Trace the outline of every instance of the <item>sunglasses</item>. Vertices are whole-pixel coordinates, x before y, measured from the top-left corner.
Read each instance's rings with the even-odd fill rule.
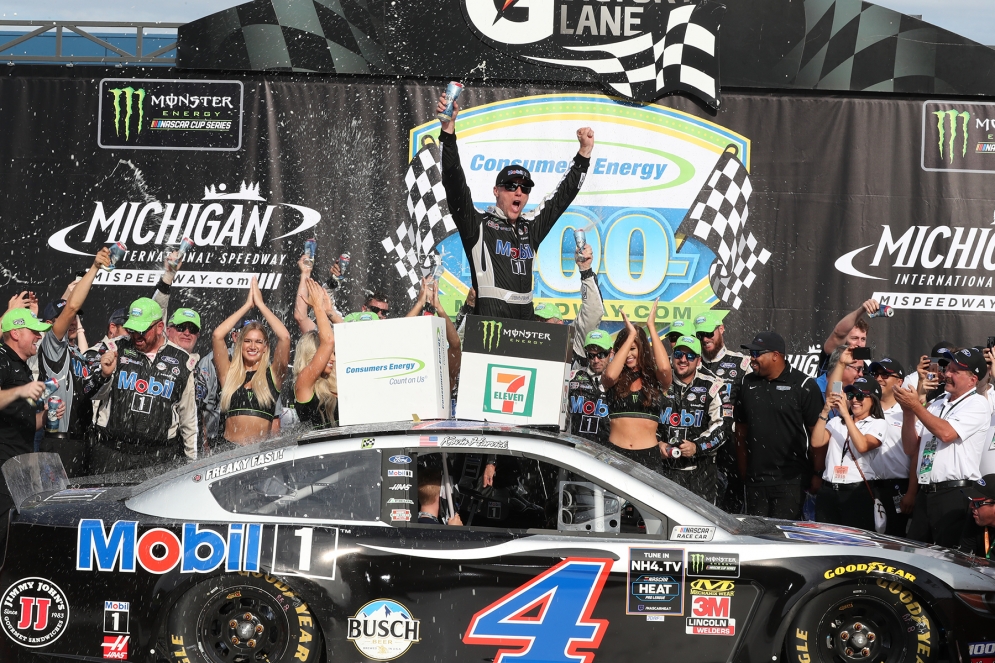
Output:
[[[367,305],[367,309],[372,312],[376,313],[379,317],[386,317],[387,313],[389,312],[389,308],[381,308],[371,305]]]
[[[673,352],[674,359],[685,359],[689,361],[693,361],[698,358],[698,354],[691,351],[677,350]]]
[[[609,351],[601,351],[597,352],[587,352],[586,355],[589,360],[602,359],[607,358],[610,353]]]
[[[199,334],[199,329],[194,323],[190,322],[186,322],[173,326],[178,332],[182,333]]]
[[[894,373],[883,372],[881,371],[877,371],[873,373],[873,377],[877,379],[878,378],[885,378],[883,379],[891,378],[902,379],[901,376]]]
[[[709,339],[714,336],[715,330],[708,332],[701,331],[696,333],[697,338],[702,339]]]
[[[750,350],[749,353],[751,358],[755,359],[760,357],[773,351],[769,350]]]
[[[850,400],[856,400],[861,403],[869,395],[859,392],[848,394],[847,398]]]
[[[995,505],[995,500],[990,500],[986,498],[969,498],[970,508],[972,510],[976,510],[982,507],[986,506]]]
[[[511,181],[513,182],[506,182],[501,185],[504,189],[508,191],[513,192],[521,188],[522,192],[527,195],[531,193],[532,187],[528,186],[523,183],[517,182]]]

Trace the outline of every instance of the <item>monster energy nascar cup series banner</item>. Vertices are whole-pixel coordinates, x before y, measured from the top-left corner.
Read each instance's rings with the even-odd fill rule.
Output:
[[[985,342],[995,301],[995,113],[989,102],[884,97],[825,97],[813,93],[763,94],[726,90],[717,113],[684,96],[644,104],[605,96],[590,86],[564,90],[476,85],[465,90],[456,129],[462,165],[478,208],[492,204],[495,175],[513,162],[529,168],[536,183],[527,212],[554,189],[577,151],[576,128],[590,125],[597,141],[583,189],[541,245],[493,246],[500,260],[534,260],[534,300],[557,306],[569,322],[582,304],[573,231],[584,229],[605,308],[604,328],[620,330],[623,315],[644,322],[657,298],[659,330],[712,309],[724,311],[728,343],[735,347],[760,329],[775,328],[786,337],[792,362],[810,372],[819,346],[837,319],[872,295],[896,309],[895,317],[870,322],[875,356],[891,355],[908,362],[942,337],[965,345]],[[101,272],[85,308],[90,329],[101,329],[109,312],[153,291],[166,253],[188,236],[194,243],[173,286],[171,305],[195,307],[209,330],[242,302],[254,276],[273,310],[290,320],[305,240],[317,239],[315,277],[324,282],[342,253],[351,256],[345,279],[335,293],[340,311],[357,310],[369,289],[388,295],[393,315],[411,307],[423,274],[439,274],[442,304],[453,315],[467,296],[471,272],[439,181],[439,126],[433,111],[443,83],[253,75],[205,80],[173,72],[148,79],[140,69],[79,70],[20,67],[0,82],[0,123],[17,129],[0,134],[0,210],[9,238],[0,252],[0,281],[9,293],[34,289],[43,303],[56,298],[102,246],[121,241],[128,251],[112,272]]]

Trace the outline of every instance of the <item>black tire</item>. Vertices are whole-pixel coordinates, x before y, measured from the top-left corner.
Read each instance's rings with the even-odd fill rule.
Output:
[[[938,658],[940,645],[938,627],[922,601],[903,583],[881,579],[867,579],[858,583],[834,588],[815,597],[806,604],[791,625],[786,644],[787,659],[815,663],[895,663],[917,662],[928,663]]]
[[[257,573],[239,573],[212,578],[193,587],[180,598],[169,613],[167,624],[167,646],[172,661],[187,661],[193,663],[316,663],[321,658],[322,644],[321,632],[307,604],[279,578]]]

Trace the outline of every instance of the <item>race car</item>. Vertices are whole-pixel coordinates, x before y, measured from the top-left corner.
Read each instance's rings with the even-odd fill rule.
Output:
[[[64,490],[49,455],[18,457],[3,468],[18,507],[11,511],[0,580],[0,661],[136,661],[188,663],[419,661],[570,662],[673,661],[922,662],[995,660],[995,566],[984,560],[850,528],[732,516],[603,446],[560,434],[476,422],[439,421],[345,428],[273,440],[160,472],[132,486],[91,478]]]

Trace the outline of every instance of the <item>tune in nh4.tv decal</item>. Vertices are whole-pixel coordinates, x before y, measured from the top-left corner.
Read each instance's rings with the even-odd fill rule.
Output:
[[[983,173],[995,173],[995,102],[925,101],[923,105],[922,126],[921,167],[928,171]]]
[[[626,615],[667,615],[680,616],[684,614],[683,590],[685,575],[684,549],[666,548],[629,548],[627,575],[628,590],[627,594]]]
[[[142,79],[101,79],[99,87],[97,142],[104,149],[210,150],[235,151],[241,149],[243,86],[242,81]]]
[[[251,180],[233,184],[198,182],[179,191],[172,185],[149,183],[140,168],[131,161],[119,160],[91,191],[71,217],[75,217],[72,222],[54,230],[48,238],[48,246],[64,254],[90,256],[106,245],[123,244],[126,250],[111,271],[99,271],[94,284],[124,286],[145,285],[154,287],[162,273],[163,259],[187,237],[193,242],[173,283],[177,286],[196,288],[249,289],[252,277],[257,277],[261,289],[276,289],[282,278],[281,271],[286,262],[294,263],[300,254],[285,253],[282,240],[293,237],[303,242],[322,219],[321,213],[305,205],[274,200],[263,191],[260,184]]]
[[[720,303],[709,279],[718,279],[723,259],[714,236],[744,229],[750,188],[746,175],[750,162],[750,140],[711,121],[653,104],[637,105],[594,94],[560,94],[525,97],[464,109],[456,122],[462,166],[478,210],[494,204],[493,191],[496,174],[507,165],[517,163],[529,169],[536,184],[524,213],[531,211],[556,187],[577,151],[576,128],[587,125],[595,130],[595,145],[589,170],[579,194],[540,246],[527,247],[534,256],[534,299],[558,305],[565,319],[574,319],[580,306],[580,277],[575,260],[575,230],[584,230],[605,304],[607,326],[620,328],[622,311],[633,320],[646,320],[653,300],[660,298],[657,318],[663,327],[673,320],[693,321],[696,316]],[[441,297],[449,310],[462,303],[471,284],[470,266],[457,233],[433,210],[445,194],[440,185],[432,187],[433,195],[418,195],[421,207],[412,208],[414,228],[403,225],[383,243],[398,259],[397,270],[405,278],[411,277],[402,246],[413,256],[420,251],[438,255],[442,265]],[[435,158],[422,145],[438,136],[439,123],[435,120],[410,130],[410,157],[420,164]],[[717,213],[712,204],[730,219],[723,228],[705,222]],[[509,247],[495,246],[497,259],[520,260]],[[740,272],[750,281],[736,286],[739,297],[755,282],[748,269]],[[419,191],[418,177],[411,177],[409,193]],[[714,172],[721,161],[724,172]],[[698,238],[711,231],[708,241]]]

